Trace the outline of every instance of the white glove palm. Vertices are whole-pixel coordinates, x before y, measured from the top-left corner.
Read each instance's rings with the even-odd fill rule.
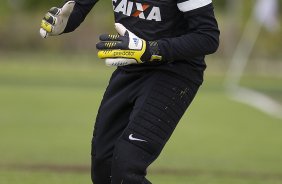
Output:
[[[75,5],[75,1],[67,1],[69,2],[65,3],[63,7],[61,8],[54,7],[50,9],[41,22],[40,34],[43,38],[47,38],[49,36],[54,36],[62,34],[64,30],[65,29],[69,18],[72,12]]]

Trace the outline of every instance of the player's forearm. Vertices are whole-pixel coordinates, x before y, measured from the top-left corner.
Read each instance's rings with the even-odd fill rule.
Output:
[[[159,47],[161,54],[166,61],[181,60],[186,60],[192,57],[202,56],[207,55],[213,53],[217,50],[219,43],[219,32],[217,22],[214,16],[213,9],[212,5],[208,7],[192,14],[185,14],[187,21],[187,25],[189,21],[189,29],[190,31],[186,34],[179,37],[174,38],[170,38],[158,40]]]
[[[84,20],[85,18],[91,10],[98,0],[75,0],[76,3],[73,10],[72,14],[71,14],[65,29],[64,32],[65,33],[71,32],[75,30]]]

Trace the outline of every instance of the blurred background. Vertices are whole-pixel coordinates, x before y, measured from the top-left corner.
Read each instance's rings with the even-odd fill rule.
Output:
[[[103,33],[115,33],[113,26],[114,22],[111,1],[102,1],[98,2],[85,21],[75,32],[43,40],[39,35],[39,28],[42,17],[51,7],[62,5],[62,2],[53,0],[46,1],[28,0],[2,0],[0,8],[0,184],[35,183],[70,183],[90,183],[90,147],[93,127],[99,104],[110,77],[115,68],[106,67],[102,60],[97,59],[95,46],[98,36]],[[281,24],[282,0],[214,0],[215,11],[221,31],[221,44],[217,53],[207,57],[207,68],[205,76],[205,82],[190,108],[182,119],[159,159],[150,167],[148,176],[155,184],[227,184],[282,184],[282,33]]]

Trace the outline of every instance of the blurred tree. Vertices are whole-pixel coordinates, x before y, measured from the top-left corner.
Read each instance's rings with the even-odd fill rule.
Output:
[[[0,41],[0,49],[10,50],[17,49],[41,49],[46,47],[49,48],[50,40],[43,42],[38,35],[38,28],[41,18],[48,9],[54,6],[59,6],[63,4],[64,0],[46,0],[42,1],[36,0],[3,0],[3,1],[0,7]],[[258,0],[252,0],[248,1],[242,0],[213,0],[221,31],[221,48],[219,54],[221,56],[229,57],[233,50],[244,28],[246,21],[250,16],[254,3]],[[87,35],[91,34],[93,38],[96,38],[101,32],[112,31],[113,16],[111,0],[107,0],[103,1],[99,1],[84,23],[88,26],[81,26],[78,31],[71,35],[72,39],[53,38],[52,41],[56,39],[58,49],[62,47],[66,50],[70,50],[70,48],[75,48],[83,50],[92,50],[92,42],[88,44],[88,39]],[[255,50],[255,54],[260,56],[264,53],[270,53],[274,56],[280,57],[282,55],[280,46],[282,40],[281,31],[275,34],[271,34],[266,32],[262,32],[262,36],[258,41],[257,50]],[[279,5],[282,11],[282,0],[279,0]],[[21,30],[19,35],[17,30]],[[100,23],[102,19],[104,23]],[[22,25],[26,26],[23,29]]]
[[[224,12],[228,21],[224,21],[224,32],[222,32],[223,38],[224,36],[223,42],[224,46],[223,51],[225,55],[225,56],[229,56],[234,50],[237,43],[237,41],[240,35],[240,27],[242,23],[242,18],[244,17],[240,13],[238,17],[238,12],[242,11],[243,7],[244,1],[240,0],[235,0],[237,1],[231,0],[225,0],[224,7],[225,5],[225,9]]]
[[[58,6],[64,2],[63,0],[50,0],[46,1],[30,0],[19,0],[17,1],[22,1],[26,2],[24,4],[24,8],[28,10],[40,8],[38,7],[49,7]]]
[[[229,0],[217,0],[212,2],[218,7],[221,8],[225,7],[226,4],[227,3],[225,2]],[[233,1],[234,1],[235,0],[233,0]]]
[[[4,0],[4,4],[8,2],[9,5],[10,3],[10,6],[19,6],[19,5],[23,7],[23,9],[28,10],[32,10],[45,6],[43,7],[57,6],[61,4],[63,4],[64,0],[50,0],[46,1],[30,0]],[[213,2],[216,6],[217,8],[222,9],[228,5],[226,4],[230,4],[231,1],[232,1],[236,2],[237,0],[214,0]],[[250,0],[252,1],[244,1],[244,4],[250,7],[254,0]],[[100,1],[99,4],[102,3],[102,4],[107,3],[109,2],[107,1]],[[279,4],[280,8],[282,8],[282,3]],[[5,8],[5,5],[4,6]]]

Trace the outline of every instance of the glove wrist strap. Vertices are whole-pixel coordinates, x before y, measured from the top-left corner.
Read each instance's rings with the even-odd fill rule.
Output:
[[[151,57],[149,61],[152,62],[158,62],[162,60],[162,56],[160,54],[158,43],[157,41],[148,41],[149,50],[150,50]]]

